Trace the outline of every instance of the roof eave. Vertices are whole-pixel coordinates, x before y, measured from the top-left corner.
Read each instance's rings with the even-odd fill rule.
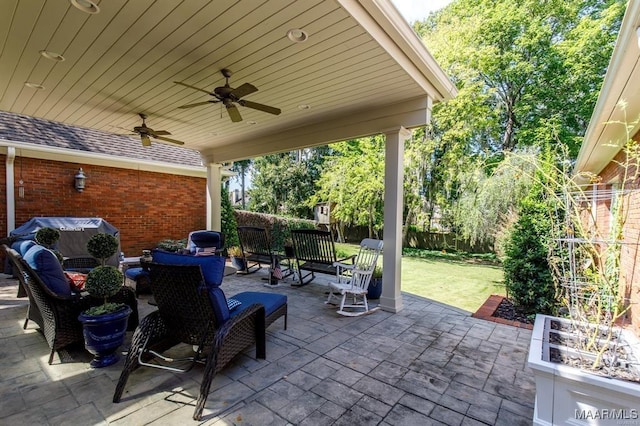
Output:
[[[574,169],[575,173],[588,173],[598,174],[605,168],[618,153],[631,136],[637,133],[640,128],[638,117],[640,113],[640,101],[636,94],[638,90],[637,80],[632,76],[640,74],[640,50],[638,44],[638,36],[636,30],[640,24],[640,0],[630,0],[626,11],[601,90],[583,140]],[[627,104],[625,108],[620,108],[621,100]]]

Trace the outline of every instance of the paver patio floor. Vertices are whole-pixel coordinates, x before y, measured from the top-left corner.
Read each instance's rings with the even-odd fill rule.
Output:
[[[369,315],[353,318],[337,315],[336,308],[324,304],[326,285],[321,278],[304,287],[290,287],[289,281],[275,288],[264,288],[264,269],[249,276],[231,275],[225,277],[222,287],[228,297],[243,291],[279,292],[287,295],[289,310],[288,329],[284,331],[282,318],[267,329],[267,360],[255,360],[255,349],[249,349],[215,377],[200,425],[479,425],[531,425],[535,388],[531,371],[525,365],[531,331],[472,318],[469,312],[403,292],[403,310],[395,315],[379,310]],[[27,300],[15,298],[17,282],[6,275],[0,276],[0,425],[98,425],[102,424],[143,425],[199,424],[191,419],[202,373],[200,365],[183,375],[143,367],[132,373],[120,404],[111,403],[123,361],[104,369],[93,369],[87,364],[91,357],[81,347],[57,353],[52,366],[47,364],[49,348],[34,324],[22,330]],[[141,317],[155,308],[147,304],[148,296],[140,296],[139,303]]]

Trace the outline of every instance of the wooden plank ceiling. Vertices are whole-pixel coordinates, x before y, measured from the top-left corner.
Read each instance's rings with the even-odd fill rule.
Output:
[[[218,0],[112,0],[94,1],[99,7],[99,13],[87,14],[65,0],[3,0],[0,19],[0,109],[83,127],[124,134],[141,122],[138,113],[148,114],[147,125],[157,130],[166,130],[187,146],[207,154],[212,161],[226,161],[290,147],[258,142],[266,136],[282,135],[310,124],[331,126],[337,118],[366,116],[367,111],[401,110],[405,100],[425,107],[427,95],[436,102],[451,97],[456,91],[436,64],[427,76],[420,68],[430,64],[428,52],[407,52],[415,40],[403,40],[410,29],[387,0]],[[243,99],[280,108],[283,113],[275,115],[239,106],[242,122],[232,122],[220,102],[187,109],[178,109],[182,105],[213,99],[210,95],[173,83],[179,81],[210,91],[224,84],[223,67],[231,70],[230,86],[252,83],[259,90]],[[292,28],[303,29],[310,37],[303,43],[294,43],[285,35]],[[42,50],[62,54],[64,61],[50,60],[39,54]],[[24,86],[27,81],[45,87],[41,89]],[[428,89],[420,79],[430,80]],[[289,145],[303,145],[306,141],[298,141]],[[355,133],[363,133],[362,126]]]

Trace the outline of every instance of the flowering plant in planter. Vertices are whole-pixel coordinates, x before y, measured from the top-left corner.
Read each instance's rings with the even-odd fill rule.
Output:
[[[616,416],[632,415],[640,399],[640,372],[637,367],[640,356],[640,343],[634,333],[619,326],[625,322],[630,305],[626,296],[630,291],[624,268],[625,256],[633,256],[637,242],[625,226],[631,207],[640,195],[636,183],[640,175],[636,165],[640,159],[640,150],[637,142],[629,140],[624,149],[622,159],[616,161],[618,176],[613,183],[603,183],[601,177],[586,175],[571,175],[563,171],[557,174],[556,187],[549,189],[548,194],[552,199],[554,224],[548,258],[553,278],[564,307],[559,313],[566,318],[538,315],[535,322],[529,352],[528,366],[533,370],[536,382],[536,402],[533,423],[537,425],[560,424],[587,424],[616,409]]]

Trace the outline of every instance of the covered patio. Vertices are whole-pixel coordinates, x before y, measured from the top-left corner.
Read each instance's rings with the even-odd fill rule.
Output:
[[[207,210],[206,229],[221,230],[221,180],[223,169],[233,161],[383,133],[386,138],[384,215],[384,281],[396,285],[385,287],[380,307],[393,313],[403,309],[400,281],[404,141],[412,136],[408,129],[427,125],[433,105],[455,97],[456,88],[390,0],[305,0],[233,1],[222,5],[209,1],[157,2],[144,0],[31,2],[11,0],[0,18],[0,40],[5,47],[0,58],[0,110],[123,135],[141,124],[139,113],[146,115],[148,127],[170,131],[170,137],[199,152],[207,171]],[[238,98],[219,99],[215,95],[226,84],[222,74],[231,75],[226,81],[233,88],[255,86]],[[7,225],[11,229],[13,210],[14,176],[7,174]],[[151,143],[150,150],[159,140],[141,134],[134,143]],[[0,143],[8,158],[15,154],[16,145]],[[93,160],[81,157],[78,161],[89,162]]]
[[[535,385],[525,363],[531,331],[469,317],[468,312],[411,294],[403,294],[404,310],[395,314],[381,311],[359,318],[342,317],[323,303],[326,288],[321,278],[300,289],[285,285],[272,289],[263,288],[265,270],[248,276],[230,275],[225,277],[222,288],[230,296],[245,290],[286,293],[289,303],[288,331],[280,318],[267,331],[267,360],[254,360],[255,351],[250,349],[215,377],[204,411],[203,424],[282,425],[286,424],[317,425],[386,424],[391,425],[529,425],[533,414]],[[47,364],[49,349],[42,336],[31,325],[26,332],[22,327],[27,299],[15,299],[17,282],[5,275],[0,275],[0,391],[3,408],[0,412],[0,424],[176,424],[190,422],[202,375],[201,366],[181,375],[163,371],[142,368],[133,373],[120,404],[111,403],[113,393],[123,362],[102,369],[92,369],[88,363],[90,355],[81,348],[60,352],[51,366]],[[139,301],[141,316],[153,309],[143,296]]]

